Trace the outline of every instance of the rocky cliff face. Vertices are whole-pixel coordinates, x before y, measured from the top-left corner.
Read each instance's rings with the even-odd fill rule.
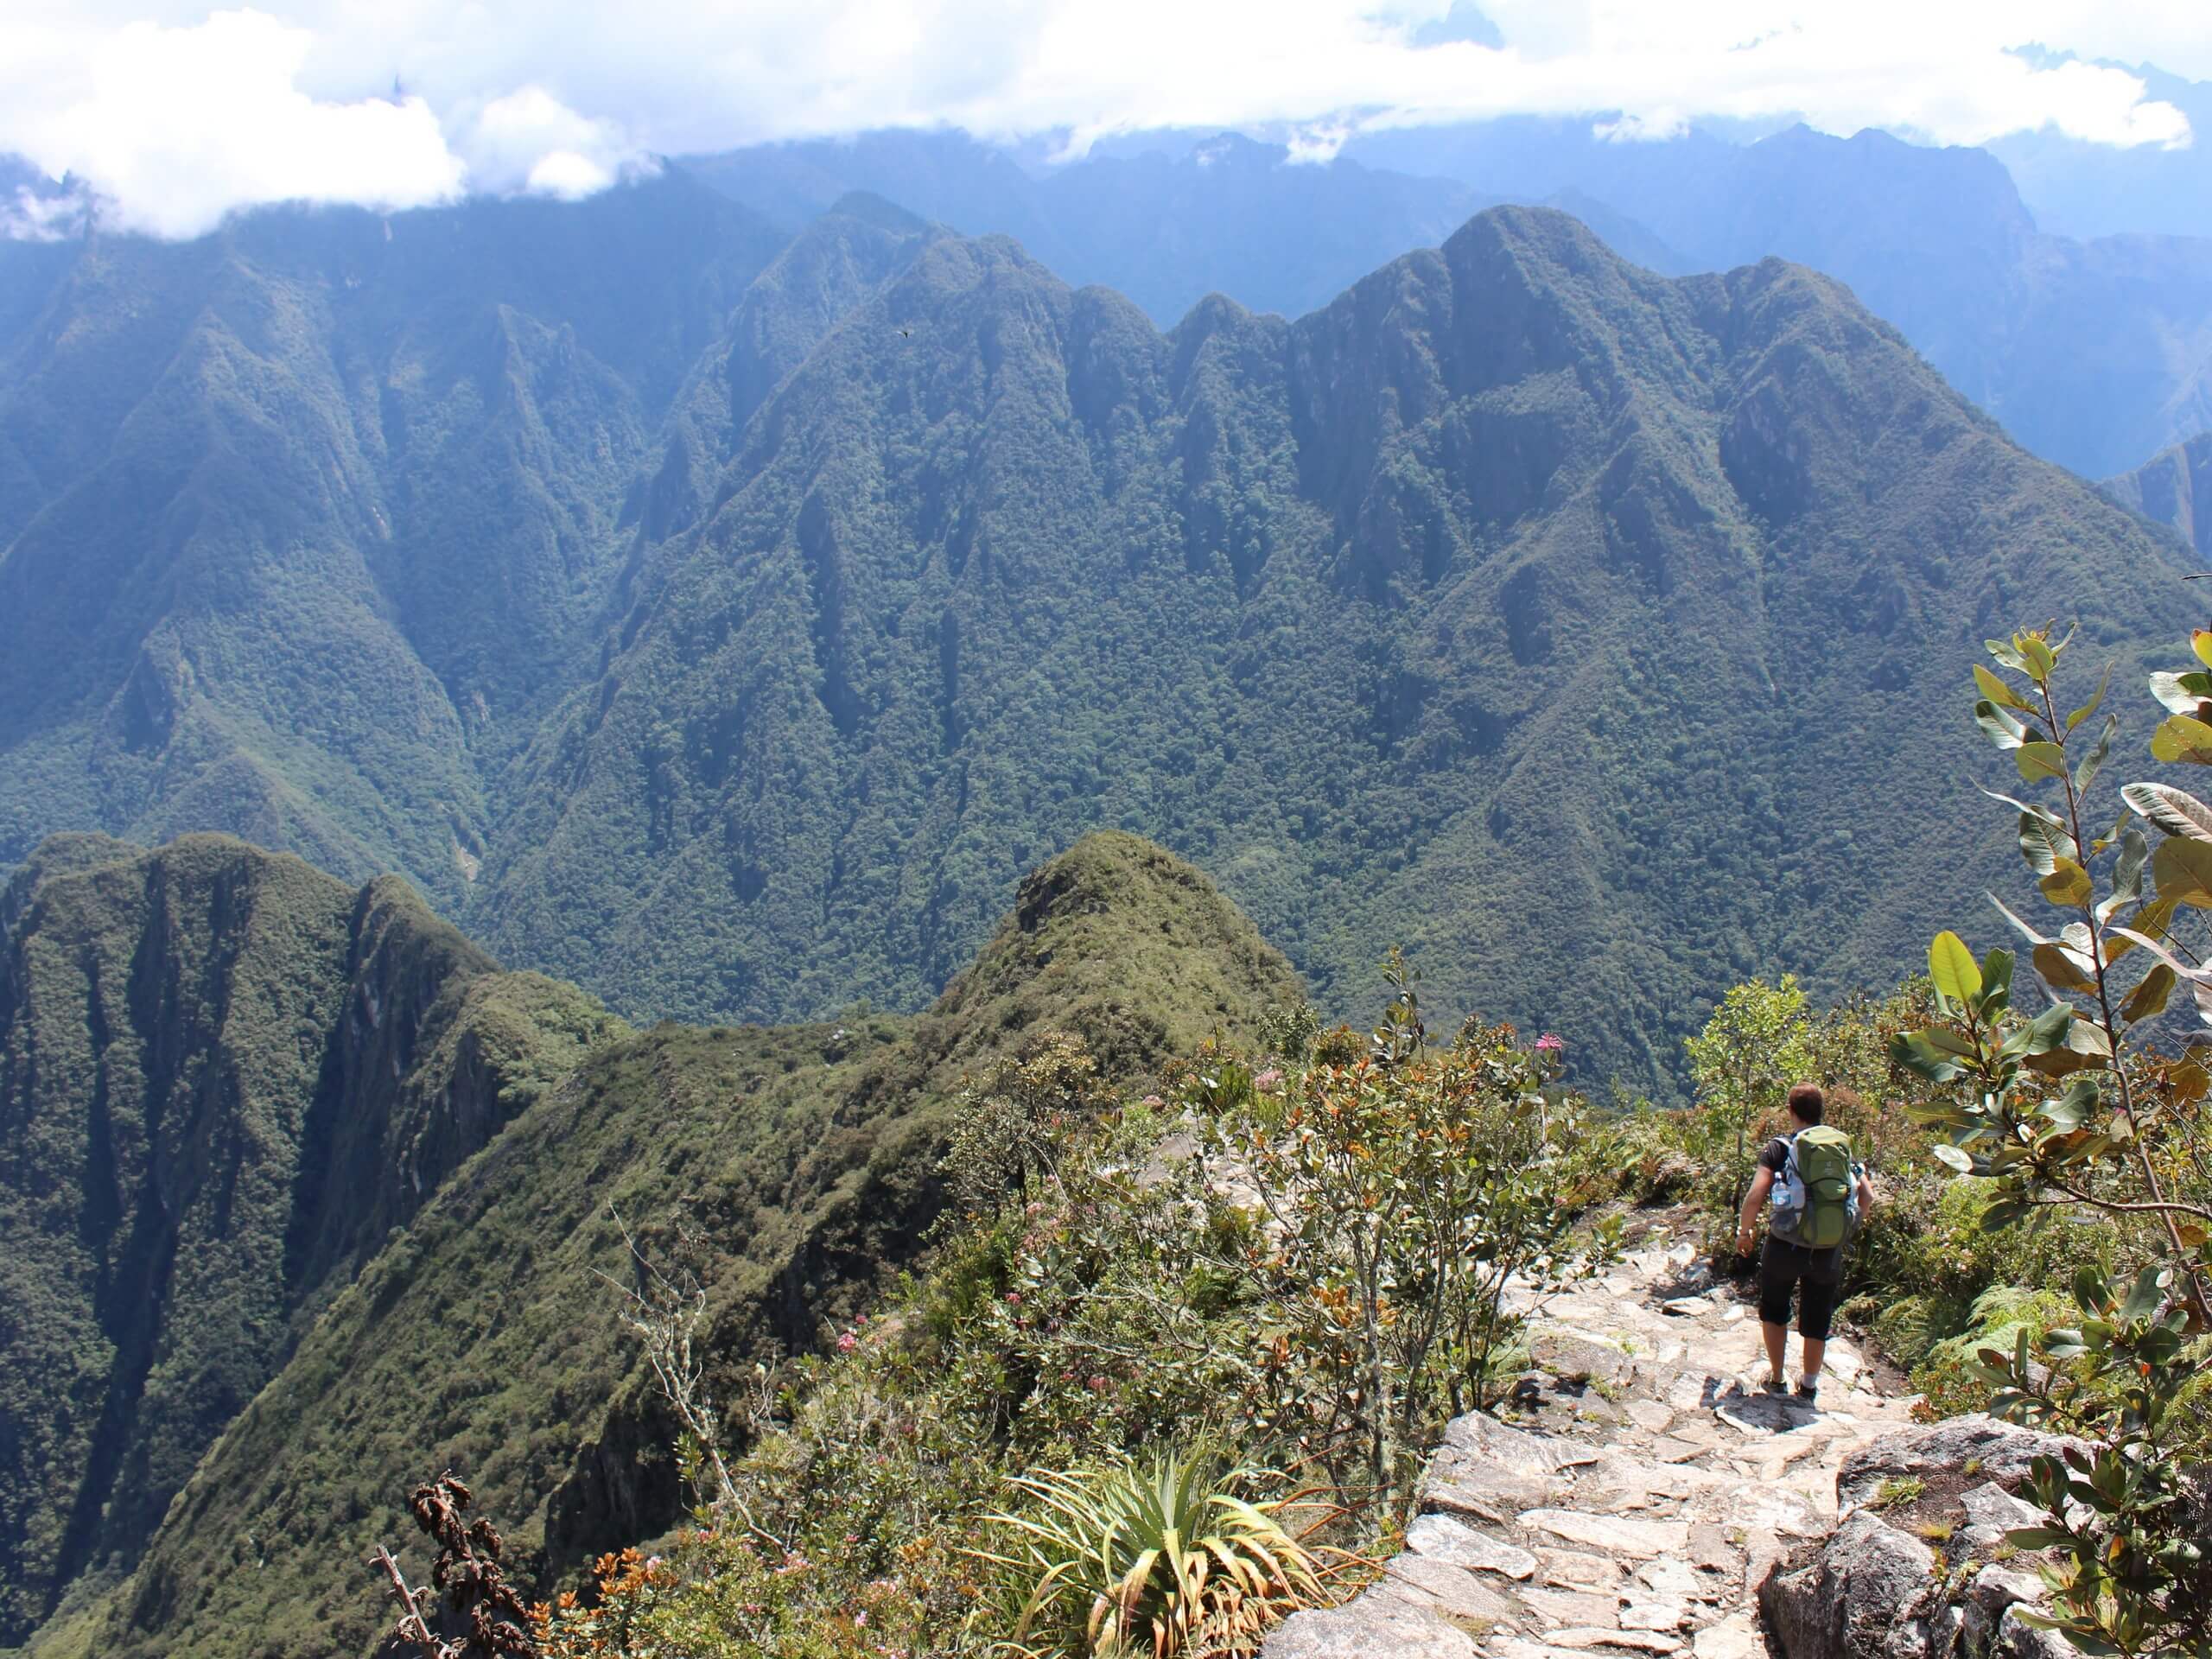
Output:
[[[2139,468],[2108,480],[2101,486],[2107,495],[2134,511],[2171,527],[2202,556],[2212,560],[2212,432],[2207,432],[2164,450]]]
[[[154,853],[93,838],[71,838],[41,852],[11,889],[0,971],[0,1268],[11,1314],[0,1331],[0,1643],[22,1639],[77,1573],[130,1565],[207,1445],[282,1363],[304,1313],[522,1103],[527,1080],[512,1026],[483,1017],[505,976],[395,881],[356,893],[302,862],[216,836],[193,836]],[[567,1042],[607,1030],[605,1017],[569,992]]]

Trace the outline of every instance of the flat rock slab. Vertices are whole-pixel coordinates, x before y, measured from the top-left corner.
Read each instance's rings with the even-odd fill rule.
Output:
[[[1471,1637],[1440,1614],[1405,1599],[1376,1595],[1371,1592],[1341,1607],[1295,1613],[1268,1637],[1265,1650],[1268,1659],[1477,1659],[1478,1650]]]
[[[1615,1590],[1625,1575],[1622,1565],[1611,1557],[1562,1549],[1544,1548],[1536,1552],[1544,1584],[1562,1587],[1609,1591]]]
[[[1546,1641],[1554,1647],[1578,1651],[1622,1649],[1656,1655],[1674,1654],[1681,1650],[1684,1645],[1680,1638],[1654,1631],[1589,1627],[1557,1630],[1547,1633]]]
[[[2010,1488],[2025,1478],[2036,1455],[2057,1455],[2069,1446],[2080,1446],[2080,1442],[1996,1421],[1983,1413],[1885,1435],[1848,1454],[1838,1472],[1836,1488],[1839,1504],[1848,1510],[1866,1503],[1891,1478],[1961,1471],[1972,1461],[1980,1476]]]
[[[1518,1597],[1536,1618],[1541,1630],[1578,1626],[1614,1625],[1620,1604],[1618,1596],[1580,1590],[1522,1588]]]
[[[1663,1555],[1680,1556],[1688,1549],[1689,1539],[1687,1522],[1615,1516],[1597,1516],[1577,1510],[1536,1508],[1519,1516],[1521,1525],[1588,1548],[1641,1560]]]
[[[1394,1559],[1386,1568],[1387,1580],[1433,1604],[1436,1611],[1451,1618],[1493,1624],[1518,1621],[1523,1611],[1516,1603],[1469,1568],[1431,1557],[1408,1552]]]
[[[1623,1630],[1639,1630],[1673,1633],[1680,1630],[1689,1624],[1689,1613],[1687,1605],[1679,1602],[1654,1601],[1632,1603],[1620,1609],[1615,1621]]]
[[[1484,1572],[1523,1582],[1535,1574],[1537,1558],[1529,1551],[1501,1541],[1446,1516],[1429,1514],[1418,1516],[1408,1528],[1406,1539],[1408,1550],[1465,1572]]]
[[[1739,1612],[1698,1631],[1693,1639],[1693,1650],[1696,1659],[1767,1659],[1768,1649],[1748,1614]]]

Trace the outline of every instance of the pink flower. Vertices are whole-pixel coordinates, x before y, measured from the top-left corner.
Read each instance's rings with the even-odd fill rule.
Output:
[[[1023,1300],[1020,1293],[1010,1291],[1006,1294],[1004,1300],[1008,1306],[1020,1306]]]
[[[857,1345],[857,1338],[852,1331],[847,1331],[839,1336],[836,1345],[840,1353],[850,1353]]]
[[[1284,1073],[1278,1068],[1270,1067],[1257,1074],[1254,1079],[1255,1087],[1264,1090],[1273,1088],[1281,1084]]]
[[[1111,1386],[1109,1378],[1102,1374],[1094,1374],[1087,1380],[1087,1385],[1093,1392],[1103,1392]]]
[[[1547,1032],[1538,1038],[1534,1047],[1539,1053],[1557,1053],[1564,1051],[1564,1044],[1562,1039],[1554,1033]]]

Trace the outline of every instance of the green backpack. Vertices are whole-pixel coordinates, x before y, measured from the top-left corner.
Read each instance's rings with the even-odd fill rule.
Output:
[[[1806,1128],[1788,1141],[1789,1157],[1775,1192],[1774,1235],[1783,1241],[1816,1249],[1833,1249],[1846,1243],[1857,1223],[1857,1196],[1850,1138],[1840,1129],[1822,1125]]]

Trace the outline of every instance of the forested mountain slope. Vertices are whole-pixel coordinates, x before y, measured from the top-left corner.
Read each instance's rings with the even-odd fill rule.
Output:
[[[1130,836],[1093,836],[1029,877],[986,948],[925,1014],[779,1029],[660,1027],[603,1048],[563,1085],[545,1090],[446,1185],[347,1288],[200,1465],[92,1643],[103,1654],[172,1659],[367,1655],[385,1620],[358,1564],[378,1540],[397,1541],[409,1528],[400,1506],[410,1484],[448,1465],[462,1472],[507,1534],[509,1560],[528,1571],[565,1572],[595,1552],[654,1536],[679,1518],[677,1477],[666,1452],[677,1435],[605,1274],[626,1274],[625,1224],[659,1266],[695,1269],[709,1286],[713,1317],[702,1335],[714,1398],[734,1405],[755,1360],[814,1347],[835,1319],[849,1320],[913,1253],[943,1200],[938,1173],[953,1096],[996,1056],[1020,1053],[1050,1032],[1083,1038],[1106,1077],[1129,1084],[1217,1034],[1249,1039],[1262,1013],[1301,995],[1288,966],[1197,871]]]
[[[98,235],[67,246],[0,245],[0,862],[18,860],[46,832],[97,827],[151,842],[184,830],[229,830],[353,878],[397,868],[456,902],[491,831],[497,769],[556,695],[592,664],[600,618],[628,541],[618,517],[678,388],[783,238],[696,184],[674,175],[576,203],[486,202],[384,218],[355,211],[257,213],[191,244]]]
[[[2060,605],[2125,656],[2184,590],[2175,556],[2079,482],[2017,450],[1835,283],[1782,264],[1672,283],[1627,265],[1562,214],[1501,208],[1294,324],[1212,302],[1166,336],[1113,294],[1068,289],[1004,240],[935,239],[830,334],[746,427],[705,519],[649,550],[598,683],[575,693],[517,771],[516,810],[480,885],[486,935],[502,952],[575,975],[629,1007],[797,1014],[856,995],[911,1005],[952,972],[1020,868],[1102,822],[1150,834],[1212,870],[1338,1008],[1366,1001],[1373,957],[1394,938],[1417,949],[1438,997],[1569,1031],[1592,1070],[1658,1080],[1712,987],[1754,968],[1799,967],[1826,985],[1885,980],[1935,918],[1976,899],[1985,874],[1931,848],[1917,780],[1970,752],[1942,699],[2017,605]]]
[[[20,1642],[76,1576],[129,1568],[207,1446],[278,1368],[326,1298],[465,1159],[584,1053],[622,1028],[588,996],[533,975],[505,974],[391,878],[356,891],[296,860],[218,836],[193,836],[152,854],[90,836],[49,842],[10,888],[0,921],[0,1276],[9,1312],[0,1339],[0,1643]]]
[[[755,222],[677,173],[580,204],[480,204],[435,214],[264,215],[182,247],[94,239],[16,345],[0,429],[0,858],[55,829],[235,829],[358,874],[397,868],[508,959],[574,977],[629,1015],[802,1019],[851,1003],[921,1007],[980,944],[1023,870],[1101,825],[1140,831],[1201,862],[1294,957],[1332,1013],[1369,1006],[1375,960],[1394,939],[1420,948],[1442,999],[1568,1030],[1585,1065],[1669,1085],[1679,1039],[1721,985],[1757,966],[1801,968],[1823,987],[1885,979],[1924,926],[1985,879],[1925,850],[1914,746],[1964,744],[1926,701],[2023,602],[2074,612],[2123,654],[2174,601],[2177,557],[2080,483],[2019,452],[1836,283],[1779,263],[1673,282],[1632,266],[1561,214],[1500,208],[1293,323],[1211,300],[1166,335],[1115,294],[1069,288],[1002,238],[964,239],[855,196],[778,251]]]
[[[2164,450],[2134,471],[2105,480],[2105,493],[2130,508],[2171,526],[2201,555],[2212,561],[2212,430]]]

